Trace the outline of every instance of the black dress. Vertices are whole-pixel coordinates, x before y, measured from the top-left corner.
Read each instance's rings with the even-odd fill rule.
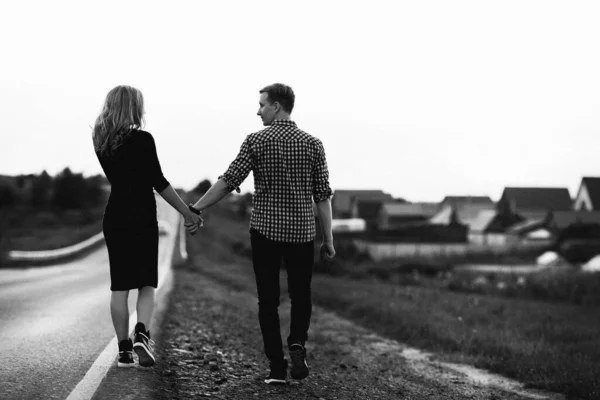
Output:
[[[154,140],[150,133],[139,130],[132,130],[112,155],[97,155],[105,174],[111,185],[111,193],[105,210],[103,221],[103,231],[109,254],[111,285],[111,291],[118,291],[136,289],[146,286],[158,287],[158,231],[156,203],[153,191],[162,192],[170,183],[164,178],[157,155]]]

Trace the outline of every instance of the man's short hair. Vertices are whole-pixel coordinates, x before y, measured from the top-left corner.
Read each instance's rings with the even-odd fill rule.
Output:
[[[286,113],[291,113],[294,107],[295,99],[295,95],[291,87],[287,85],[279,83],[275,83],[265,87],[258,92],[261,93],[267,93],[268,97],[270,103],[278,102]]]

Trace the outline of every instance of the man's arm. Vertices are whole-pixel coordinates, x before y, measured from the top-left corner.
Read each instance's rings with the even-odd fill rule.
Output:
[[[234,190],[240,193],[239,185],[246,179],[253,167],[253,162],[250,147],[250,137],[249,135],[243,143],[235,160],[230,165],[228,169],[206,193],[202,198],[195,203],[192,207],[200,211],[202,211],[220,201],[229,193]]]
[[[231,192],[231,190],[229,186],[223,179],[219,179],[215,184],[211,186],[209,190],[192,206],[199,211],[202,211],[211,206],[222,200],[225,196]]]
[[[332,207],[330,197],[324,200],[316,203],[317,214],[321,228],[323,237],[323,241],[320,250],[321,259],[325,261],[331,261],[336,255],[335,249],[333,244],[332,223]]]
[[[328,199],[316,203],[317,214],[321,228],[322,232],[323,238],[324,243],[333,243],[332,224],[332,210],[331,201],[328,197]]]
[[[312,179],[313,200],[316,202],[317,215],[321,226],[323,237],[323,242],[320,249],[321,259],[328,261],[332,260],[336,253],[333,245],[332,224],[332,210],[331,201],[332,191],[329,184],[329,175],[325,153],[322,143],[318,140],[316,150],[316,162],[313,168]]]

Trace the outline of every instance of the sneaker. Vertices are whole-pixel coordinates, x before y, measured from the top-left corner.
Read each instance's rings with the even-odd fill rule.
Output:
[[[133,367],[135,366],[133,358],[132,349],[133,345],[131,339],[126,339],[128,340],[123,340],[118,343],[119,349],[118,359],[117,366],[120,367]]]
[[[293,343],[289,348],[289,354],[291,359],[292,365],[290,372],[290,376],[294,379],[301,380],[305,378],[309,375],[309,371],[308,366],[306,359],[306,350],[304,346],[298,343]]]
[[[284,385],[288,382],[286,381],[287,375],[287,360],[282,360],[285,361],[281,364],[276,364],[270,363],[270,372],[268,376],[264,381],[266,383],[270,385]]]
[[[155,359],[151,351],[151,345],[154,345],[154,343],[150,338],[150,331],[145,331],[145,327],[142,323],[138,323],[135,328],[134,340],[133,349],[138,356],[139,361],[139,365],[143,367],[152,367],[155,363]]]

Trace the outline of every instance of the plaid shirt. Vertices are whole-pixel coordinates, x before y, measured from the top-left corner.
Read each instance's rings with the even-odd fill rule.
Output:
[[[332,191],[329,185],[329,176],[324,149],[320,140],[299,129],[294,122],[286,120],[275,120],[270,127],[247,136],[236,158],[230,165],[226,173],[218,178],[226,182],[230,190],[239,190],[239,186],[252,170],[254,175],[255,192],[253,198],[253,208],[250,226],[272,240],[282,242],[301,243],[315,240],[315,219],[312,201],[319,202],[330,198]]]

